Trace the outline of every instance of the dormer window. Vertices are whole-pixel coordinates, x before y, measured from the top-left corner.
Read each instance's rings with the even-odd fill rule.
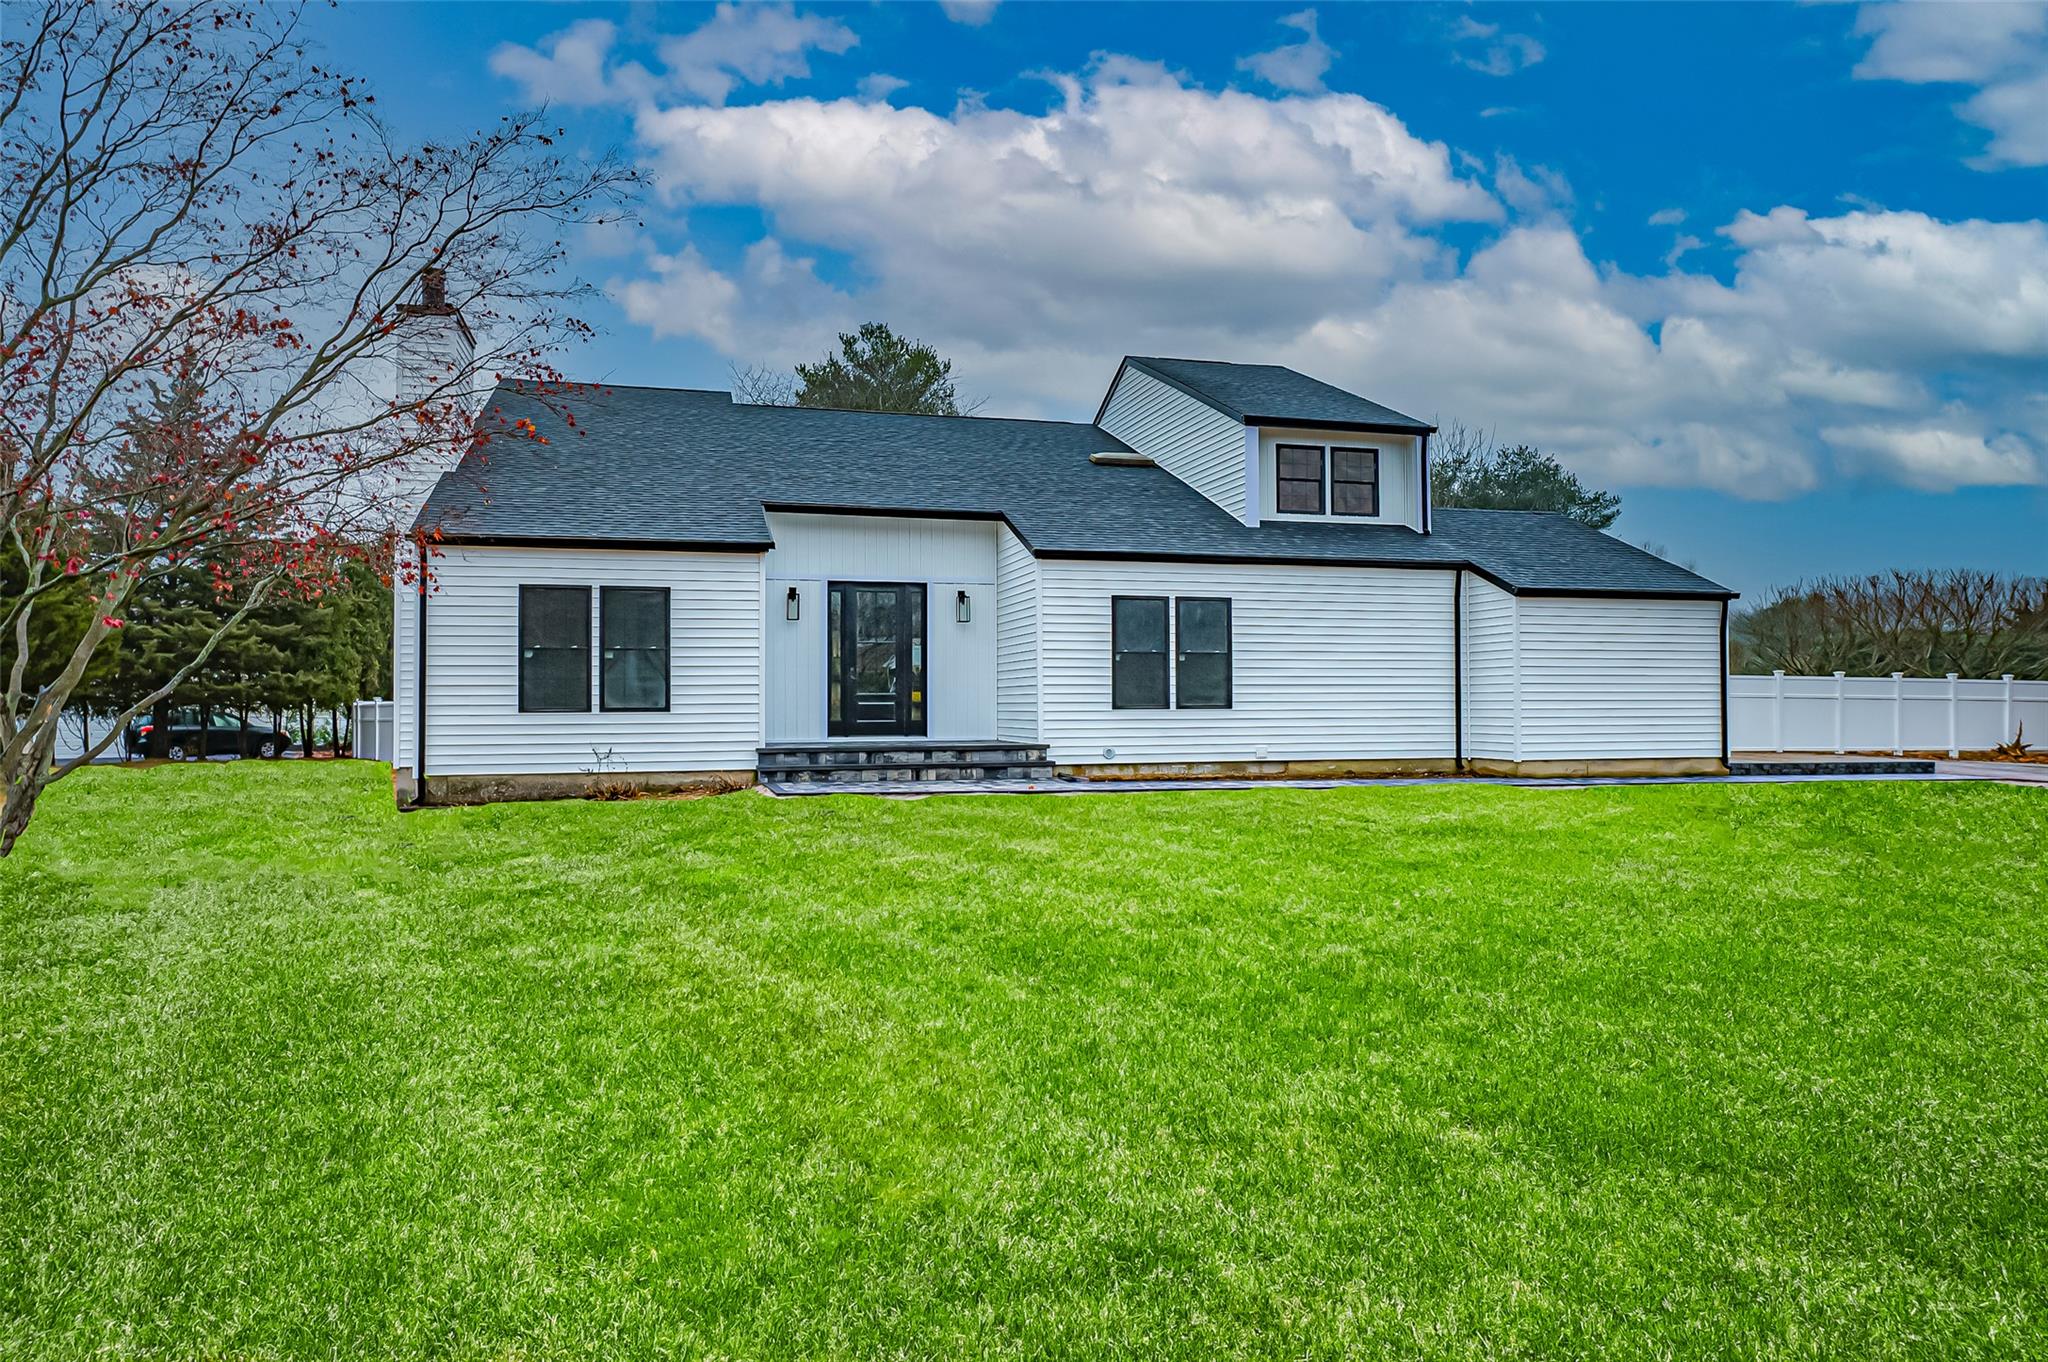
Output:
[[[1274,512],[1282,515],[1378,518],[1381,512],[1380,477],[1380,449],[1372,447],[1294,443],[1278,443],[1274,447]]]
[[[1322,515],[1324,511],[1324,447],[1312,445],[1280,444],[1275,447],[1277,480],[1275,509],[1282,514]]]
[[[1330,454],[1331,508],[1334,515],[1371,517],[1379,515],[1379,450],[1371,448],[1331,447]]]

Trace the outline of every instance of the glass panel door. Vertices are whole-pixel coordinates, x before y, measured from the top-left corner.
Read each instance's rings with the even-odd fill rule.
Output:
[[[828,734],[835,736],[919,736],[925,732],[924,639],[925,590],[921,584],[831,583],[828,591]]]

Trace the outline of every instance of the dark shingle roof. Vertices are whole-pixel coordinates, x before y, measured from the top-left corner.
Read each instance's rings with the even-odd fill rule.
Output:
[[[438,482],[418,522],[455,541],[627,544],[759,549],[772,543],[766,509],[914,512],[1004,519],[1039,556],[1193,559],[1474,568],[1513,591],[1726,596],[1722,587],[1555,514],[1440,510],[1429,536],[1398,526],[1274,522],[1248,528],[1162,468],[1096,465],[1090,454],[1129,448],[1092,424],[1043,421],[925,416],[741,404],[716,391],[615,387],[544,399],[510,382],[493,393],[481,425],[488,433],[526,419],[546,441],[497,433]],[[573,427],[556,408],[573,410]]]
[[[1436,427],[1285,367],[1157,357],[1127,356],[1123,365],[1140,369],[1246,425],[1273,425],[1362,427],[1380,431],[1425,433]]]

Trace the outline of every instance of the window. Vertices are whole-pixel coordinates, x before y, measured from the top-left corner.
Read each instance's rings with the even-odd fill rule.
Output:
[[[590,707],[590,592],[588,587],[538,586],[521,585],[519,599],[519,664],[518,697],[521,712],[587,712]]]
[[[1112,597],[1112,708],[1168,708],[1168,600],[1162,597]]]
[[[1331,509],[1334,514],[1342,516],[1376,516],[1378,512],[1378,449],[1334,447],[1330,450],[1331,464]]]
[[[667,588],[605,586],[600,591],[600,708],[607,711],[666,711],[669,707],[669,592]]]
[[[1281,444],[1276,447],[1276,509],[1277,513],[1321,515],[1324,511],[1323,488],[1323,449],[1319,446]]]
[[[1231,601],[1226,598],[1183,598],[1176,599],[1177,665],[1177,702],[1179,708],[1230,708],[1232,701]]]

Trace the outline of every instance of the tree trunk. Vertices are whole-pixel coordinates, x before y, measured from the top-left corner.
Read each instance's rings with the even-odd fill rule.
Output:
[[[9,855],[22,832],[26,829],[51,769],[51,758],[54,748],[56,726],[52,725],[42,739],[28,743],[19,755],[19,769],[2,773],[6,780],[4,801],[0,801],[0,859]]]

